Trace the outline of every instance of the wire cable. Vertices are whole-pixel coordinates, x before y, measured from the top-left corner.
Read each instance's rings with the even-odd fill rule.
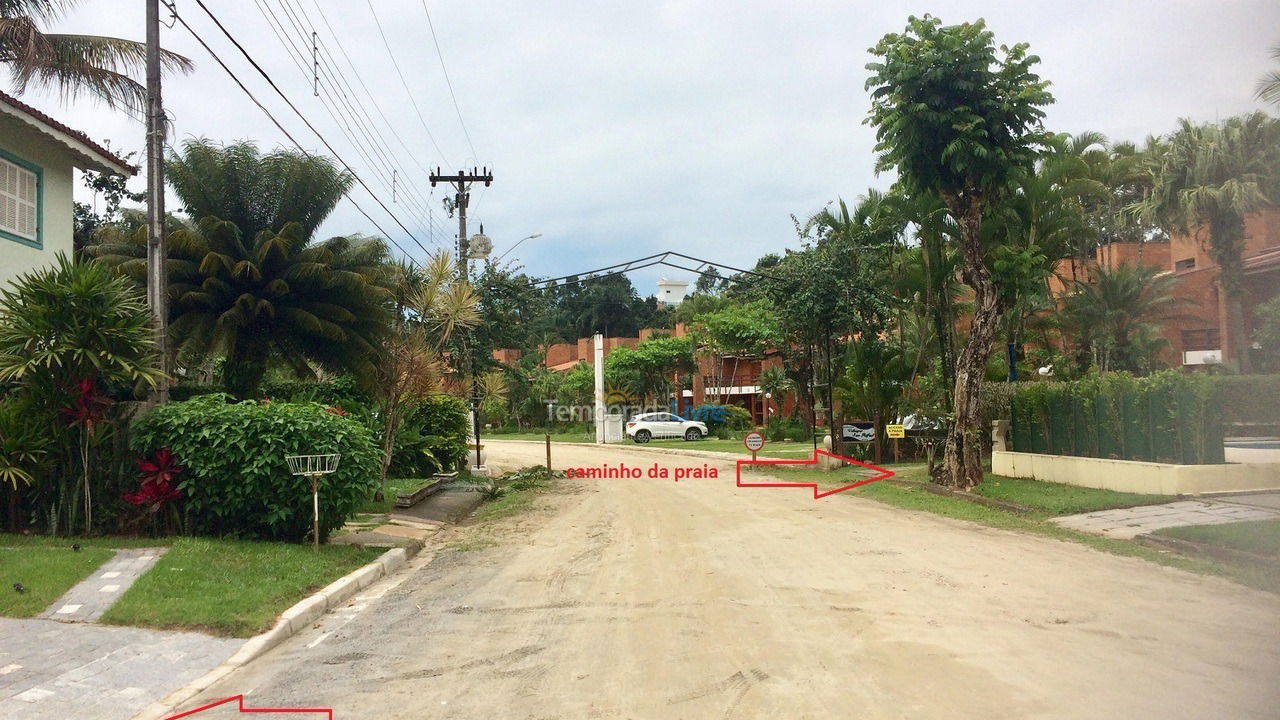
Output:
[[[308,158],[314,158],[258,99],[241,80],[199,34],[194,31],[181,15],[177,13],[175,5],[170,3],[169,7],[177,20],[224,70],[250,99],[294,145]],[[361,214],[382,233],[385,239],[390,242],[405,255],[411,265],[418,267],[411,255],[375,220],[347,193],[347,197]],[[370,195],[381,204],[380,200],[370,191]]]
[[[427,19],[428,25],[451,99],[460,124],[472,153],[472,157],[478,162],[479,158],[466,126],[449,76],[427,4],[426,0],[422,0],[422,6]]]
[[[430,254],[418,239],[350,166],[306,117],[280,89],[272,78],[253,58],[236,38],[232,35],[215,15],[208,9],[203,0],[195,0],[196,3],[253,67],[267,82],[276,93],[304,123],[356,180],[383,209],[425,253]],[[212,54],[214,53],[175,10],[175,14],[186,29]],[[226,65],[219,60],[219,64],[230,72]],[[247,91],[237,78],[237,82]]]
[[[372,0],[366,0],[372,17],[397,74],[407,94],[421,124],[428,137],[447,167],[451,165],[430,131],[413,94],[402,72],[373,5]]]

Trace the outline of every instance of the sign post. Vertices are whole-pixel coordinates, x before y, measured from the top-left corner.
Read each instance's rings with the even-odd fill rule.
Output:
[[[905,426],[902,424],[887,424],[885,427],[887,437],[893,441],[894,462],[900,462],[899,445],[899,441],[905,437]]]
[[[750,431],[744,437],[744,444],[747,450],[751,452],[753,462],[757,461],[757,452],[762,449],[765,443],[763,435],[757,431]]]

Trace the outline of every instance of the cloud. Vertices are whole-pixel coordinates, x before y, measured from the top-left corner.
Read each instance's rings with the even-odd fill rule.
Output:
[[[1280,4],[1264,0],[1213,3],[1084,1],[1075,3],[669,2],[428,2],[464,120],[479,157],[473,158],[445,85],[420,0],[377,0],[373,3],[413,95],[444,156],[433,148],[388,57],[365,0],[256,0],[275,11],[309,55],[311,26],[340,65],[339,40],[412,156],[381,128],[399,163],[397,203],[311,92],[308,56],[295,61],[264,20],[255,1],[208,3],[340,152],[413,230],[428,222],[415,196],[431,206],[437,241],[451,245],[455,222],[442,215],[443,188],[432,192],[420,167],[488,164],[496,170],[493,188],[473,191],[473,232],[481,221],[499,253],[527,234],[543,232],[513,253],[535,274],[561,275],[669,249],[749,267],[760,254],[796,244],[790,214],[808,214],[839,196],[850,199],[888,180],[873,173],[873,132],[865,125],[867,48],[886,32],[901,30],[909,14],[931,12],[952,23],[984,15],[1000,43],[1029,42],[1057,99],[1047,118],[1052,130],[1099,130],[1113,139],[1136,139],[1170,130],[1180,115],[1206,121],[1254,109],[1253,90],[1280,26]],[[266,149],[285,140],[180,27],[164,31],[166,45],[193,58],[200,66],[193,76],[169,78],[163,92],[179,137],[254,138]],[[134,122],[86,102],[62,109],[52,98],[33,94],[27,99],[116,148],[142,149],[143,129]],[[321,146],[188,0],[178,8],[303,143],[312,150]],[[87,2],[57,25],[58,29],[142,38],[142,3]],[[378,232],[347,202],[323,226],[322,233]],[[402,246],[422,254],[374,202],[357,193],[357,199]],[[633,277],[642,293],[651,289],[661,271],[646,271]],[[338,33],[331,37],[313,1]],[[381,122],[366,99],[365,111]]]

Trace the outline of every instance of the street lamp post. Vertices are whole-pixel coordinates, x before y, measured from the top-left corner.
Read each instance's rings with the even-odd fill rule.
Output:
[[[508,254],[526,240],[538,238],[542,236],[542,232],[536,232],[523,238],[518,241],[510,248],[499,256],[494,261],[495,264],[499,262]]]

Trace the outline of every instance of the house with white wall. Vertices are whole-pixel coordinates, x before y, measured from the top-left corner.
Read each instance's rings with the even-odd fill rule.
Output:
[[[0,92],[0,288],[7,287],[12,280],[29,271],[51,263],[58,253],[72,254],[73,248],[73,201],[74,169],[129,175],[136,174],[136,169],[86,136],[13,97]]]

